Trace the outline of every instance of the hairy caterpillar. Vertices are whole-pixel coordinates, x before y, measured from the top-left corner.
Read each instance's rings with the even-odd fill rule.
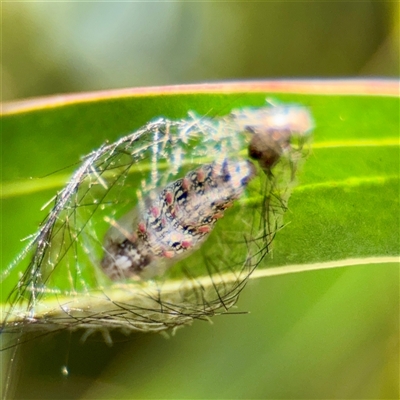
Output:
[[[204,165],[195,170],[190,172],[183,178],[171,183],[158,193],[152,193],[135,209],[112,227],[105,237],[105,255],[101,263],[104,272],[113,279],[129,278],[135,276],[140,276],[148,278],[156,274],[191,254],[194,250],[198,249],[209,235],[218,219],[222,218],[225,210],[231,206],[233,201],[241,195],[248,182],[255,176],[255,169],[252,163],[248,161],[239,161],[235,162],[227,159]]]
[[[191,112],[186,120],[158,119],[112,143],[103,145],[86,156],[65,187],[57,193],[50,211],[19,258],[2,272],[1,281],[15,279],[14,267],[27,263],[9,295],[1,316],[3,333],[30,331],[85,328],[90,330],[116,328],[128,331],[158,332],[226,311],[234,304],[252,272],[265,257],[276,231],[280,229],[297,170],[305,155],[304,149],[313,126],[309,111],[303,107],[292,105],[268,106],[238,109],[220,118],[200,117]],[[248,155],[255,160],[254,164],[247,159]]]

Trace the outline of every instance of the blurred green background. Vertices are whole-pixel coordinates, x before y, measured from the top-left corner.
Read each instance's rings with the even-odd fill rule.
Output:
[[[115,345],[108,349],[99,333],[80,345],[81,332],[71,334],[63,333],[31,342],[17,354],[18,368],[12,372],[16,398],[272,398],[355,398],[398,398],[398,299],[398,265],[381,265],[379,275],[374,265],[277,277],[252,282],[242,294],[237,311],[252,311],[249,315],[229,315],[213,318],[213,325],[200,322],[181,330],[169,340],[157,335],[113,336]],[[256,78],[378,76],[399,77],[399,6],[397,2],[364,2],[166,3],[32,3],[2,3],[2,101],[52,94],[124,87]],[[29,147],[35,171],[51,172],[78,159],[83,153],[74,146],[74,138],[59,138],[69,156],[64,160],[59,160],[49,170],[48,161],[35,156],[35,146]],[[14,132],[2,130],[2,152],[17,152],[21,145]],[[42,141],[54,141],[54,137],[41,137],[41,132],[33,130],[31,141],[39,146]],[[19,165],[7,166],[13,178],[27,178],[18,175]],[[12,223],[2,224],[2,235],[13,229]],[[67,378],[60,373],[65,364],[71,374]],[[33,221],[31,226],[22,228],[30,233],[37,227]],[[97,138],[81,138],[83,142],[98,142]]]
[[[139,86],[175,84],[233,79],[299,77],[399,76],[399,2],[362,1],[358,2],[177,2],[81,2],[2,2],[2,97],[6,100],[58,93]]]

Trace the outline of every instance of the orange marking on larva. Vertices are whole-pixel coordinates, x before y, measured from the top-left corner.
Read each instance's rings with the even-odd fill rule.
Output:
[[[138,229],[141,233],[145,233],[146,231],[146,225],[143,221],[138,224]]]
[[[205,174],[204,170],[200,168],[197,172],[197,181],[200,183],[204,182],[205,178]]]
[[[159,216],[160,212],[159,208],[155,206],[151,208],[151,213],[154,218],[157,218]]]
[[[168,191],[167,193],[166,191],[165,199],[167,204],[170,205],[171,205],[173,201],[173,197],[172,193]]]
[[[224,204],[223,207],[225,209],[227,209],[233,206],[233,202],[228,202]]]
[[[174,251],[170,251],[164,250],[163,249],[162,254],[165,258],[173,258],[175,256],[175,252]]]
[[[220,213],[216,213],[214,216],[215,219],[220,219],[224,217],[224,213],[222,212],[218,212]]]
[[[204,225],[197,228],[197,230],[198,232],[203,233],[208,233],[212,230],[211,229],[209,225]]]
[[[190,188],[191,183],[189,179],[185,177],[182,180],[182,189],[186,191],[188,191]]]
[[[192,246],[192,242],[188,240],[184,240],[181,242],[181,246],[184,248],[190,248]]]

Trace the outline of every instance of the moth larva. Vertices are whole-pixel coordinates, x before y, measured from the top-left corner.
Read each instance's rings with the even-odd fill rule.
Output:
[[[105,239],[105,255],[101,264],[104,272],[112,279],[120,279],[139,276],[148,278],[163,271],[177,261],[186,257],[199,248],[212,231],[218,219],[222,218],[226,209],[242,194],[247,184],[255,175],[255,169],[251,161],[232,161],[227,158],[222,161],[204,165],[186,174],[185,177],[169,184],[163,189],[150,195],[138,206],[110,228]]]

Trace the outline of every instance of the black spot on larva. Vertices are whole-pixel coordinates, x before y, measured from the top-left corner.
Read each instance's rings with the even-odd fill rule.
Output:
[[[186,203],[188,195],[189,194],[185,191],[182,191],[176,198],[176,199],[178,203],[179,204]]]

